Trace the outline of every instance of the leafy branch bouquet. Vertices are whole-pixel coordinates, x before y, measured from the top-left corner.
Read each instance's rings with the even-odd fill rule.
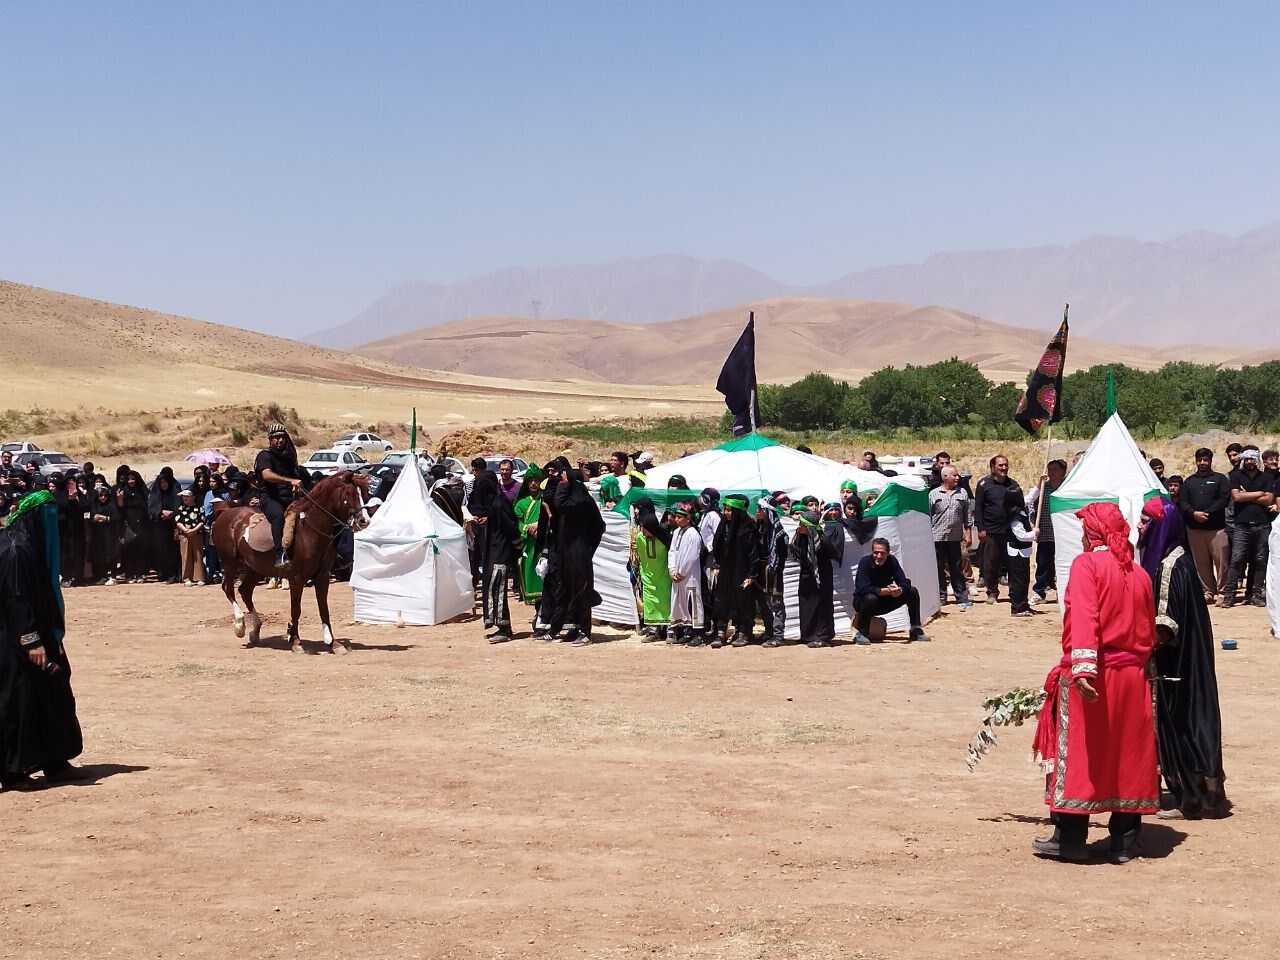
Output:
[[[966,747],[966,765],[971,773],[979,761],[998,742],[995,728],[1005,726],[1021,726],[1026,720],[1037,718],[1046,695],[1044,691],[1018,687],[1007,692],[984,700],[982,706],[986,712],[981,725],[972,740]]]

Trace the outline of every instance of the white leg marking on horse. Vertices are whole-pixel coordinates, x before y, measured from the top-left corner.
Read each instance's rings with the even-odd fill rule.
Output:
[[[326,644],[331,645],[335,642],[333,634],[328,624],[323,624],[322,631],[323,639]]]
[[[232,605],[233,625],[236,638],[243,638],[245,634],[245,622],[243,613],[237,603],[233,600]]]

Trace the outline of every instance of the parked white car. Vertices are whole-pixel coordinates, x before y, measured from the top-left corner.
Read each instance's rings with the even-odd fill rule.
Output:
[[[41,448],[37,445],[28,441],[11,441],[0,444],[0,451],[6,451],[16,455],[23,453],[37,453],[41,452]]]
[[[311,473],[319,473],[326,476],[334,474],[341,470],[354,470],[365,464],[364,459],[357,453],[350,450],[327,449],[314,451],[309,458],[299,465]]]
[[[330,449],[354,451],[363,457],[367,454],[379,451],[393,451],[394,445],[390,442],[382,439],[375,434],[364,432],[354,432],[342,436],[333,442]]]
[[[12,462],[15,467],[24,468],[28,461],[32,461],[36,464],[37,472],[42,477],[47,477],[55,473],[64,473],[70,469],[77,468],[81,465],[65,454],[57,451],[41,451],[16,454]]]

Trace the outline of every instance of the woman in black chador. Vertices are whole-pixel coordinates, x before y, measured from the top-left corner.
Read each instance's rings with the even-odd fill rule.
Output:
[[[51,495],[44,491],[25,496],[0,535],[0,789],[26,790],[74,778],[76,771],[68,762],[82,752],[82,739],[70,682],[71,669],[62,644],[63,619],[58,581],[59,567],[56,509]],[[44,780],[32,780],[31,773],[43,770]]]

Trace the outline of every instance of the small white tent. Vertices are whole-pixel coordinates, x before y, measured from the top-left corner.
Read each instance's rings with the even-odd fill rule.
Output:
[[[721,490],[784,490],[794,499],[812,494],[824,502],[837,498],[841,480],[853,479],[862,495],[873,490],[880,495],[867,514],[879,518],[876,535],[886,538],[912,584],[919,590],[922,622],[938,612],[939,587],[925,481],[919,476],[888,477],[784,446],[755,432],[707,450],[646,471],[646,485],[662,489],[672,475],[683,475],[692,490],[711,486]],[[836,599],[836,633],[851,631],[853,572],[860,557],[870,552],[870,543],[862,545],[846,534],[844,563],[836,570],[833,586]],[[786,637],[796,639],[799,635],[796,564],[788,563],[784,570],[784,593],[788,611]],[[909,625],[905,607],[885,617],[887,629],[905,631]],[[795,525],[785,520],[789,534]]]
[[[354,619],[365,623],[391,623],[401,616],[406,624],[435,625],[472,610],[474,598],[465,532],[430,499],[421,471],[414,460],[407,461],[384,504],[378,509],[368,527],[356,534],[351,584],[354,597]]]
[[[1117,412],[1105,422],[1081,459],[1068,474],[1060,488],[1049,496],[1049,505],[1056,544],[1055,559],[1059,608],[1066,589],[1071,563],[1082,550],[1082,525],[1075,512],[1090,503],[1104,501],[1116,503],[1131,528],[1130,539],[1136,544],[1139,518],[1144,502],[1152,496],[1164,494],[1166,490],[1149,466]]]

